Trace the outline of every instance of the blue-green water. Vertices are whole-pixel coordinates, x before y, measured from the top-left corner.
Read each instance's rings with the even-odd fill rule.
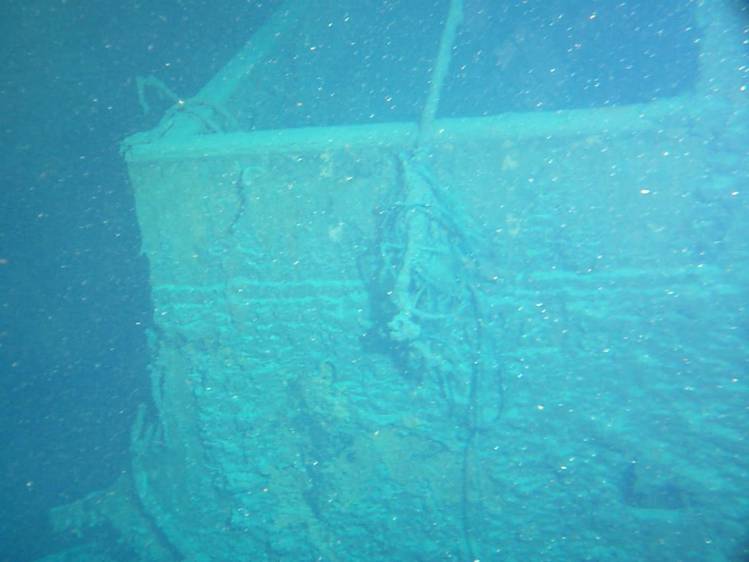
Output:
[[[272,331],[265,343],[286,338],[313,379],[285,372],[284,389],[268,390],[268,405],[249,392],[240,408],[213,405],[205,396],[211,380],[235,375],[230,362],[195,394],[206,452],[197,470],[224,495],[220,506],[196,506],[196,515],[222,510],[222,524],[193,542],[167,523],[174,514],[157,512],[141,486],[143,510],[162,546],[158,560],[178,559],[235,533],[257,547],[239,552],[251,560],[625,560],[632,551],[651,560],[743,560],[747,554],[747,382],[749,321],[747,317],[747,99],[732,90],[727,120],[714,126],[698,118],[672,124],[669,133],[634,133],[625,144],[592,133],[568,145],[554,139],[500,144],[494,164],[481,147],[435,151],[441,160],[427,163],[408,153],[379,154],[355,165],[326,154],[310,181],[351,177],[379,191],[374,205],[369,194],[309,206],[268,207],[269,217],[254,215],[252,181],[290,173],[302,185],[310,167],[291,172],[278,160],[227,167],[243,202],[232,214],[231,236],[267,252],[247,254],[260,263],[309,258],[338,249],[352,265],[341,302],[362,311],[361,333],[336,335],[337,318],[318,330],[332,341],[305,345],[288,326],[307,321],[270,307],[254,321]],[[136,94],[136,76],[155,75],[180,97],[194,96],[281,2],[166,2],[130,5],[68,2],[8,3],[2,8],[3,179],[0,239],[2,402],[0,560],[32,560],[68,549],[70,560],[144,559],[135,528],[79,524],[55,535],[47,511],[131,478],[130,432],[139,403],[148,403],[150,422],[155,419],[148,369],[158,355],[146,337],[173,342],[158,315],[181,298],[214,311],[220,294],[195,282],[187,298],[153,277],[158,255],[142,256],[134,193],[118,148],[122,137],[154,126],[171,101],[149,92],[153,113],[143,116]],[[437,116],[457,117],[619,106],[689,93],[699,87],[699,48],[704,39],[692,2],[514,2],[469,0]],[[419,121],[447,2],[369,2],[325,9],[311,5],[297,38],[232,100],[234,125],[243,129]],[[268,428],[281,451],[295,433],[307,480],[302,494],[283,478],[301,469],[276,452],[249,450],[263,486],[286,491],[270,502],[236,499],[248,476],[229,453],[254,443],[256,427]],[[271,298],[297,298],[307,279],[290,279],[287,287],[263,272],[226,283]],[[298,227],[284,210],[298,212],[309,229],[297,238],[265,240],[251,222]],[[173,348],[190,360],[226,358],[224,346],[190,338]],[[746,48],[723,66],[748,84]],[[237,359],[247,335],[238,328],[223,339]],[[252,362],[260,349],[245,348],[252,377],[262,378],[271,367]],[[424,235],[432,246],[410,255],[404,242]],[[275,417],[278,396],[288,397],[289,417]],[[215,217],[196,214],[189,220],[208,229]],[[749,22],[738,1],[733,6],[740,29]],[[405,293],[418,313],[403,320]],[[225,240],[214,239],[213,256],[225,255]],[[186,225],[183,217],[164,216],[164,224]],[[203,559],[230,559],[216,549]],[[272,419],[244,419],[265,410]],[[197,492],[184,507],[204,500]],[[404,270],[414,277],[403,289]]]

